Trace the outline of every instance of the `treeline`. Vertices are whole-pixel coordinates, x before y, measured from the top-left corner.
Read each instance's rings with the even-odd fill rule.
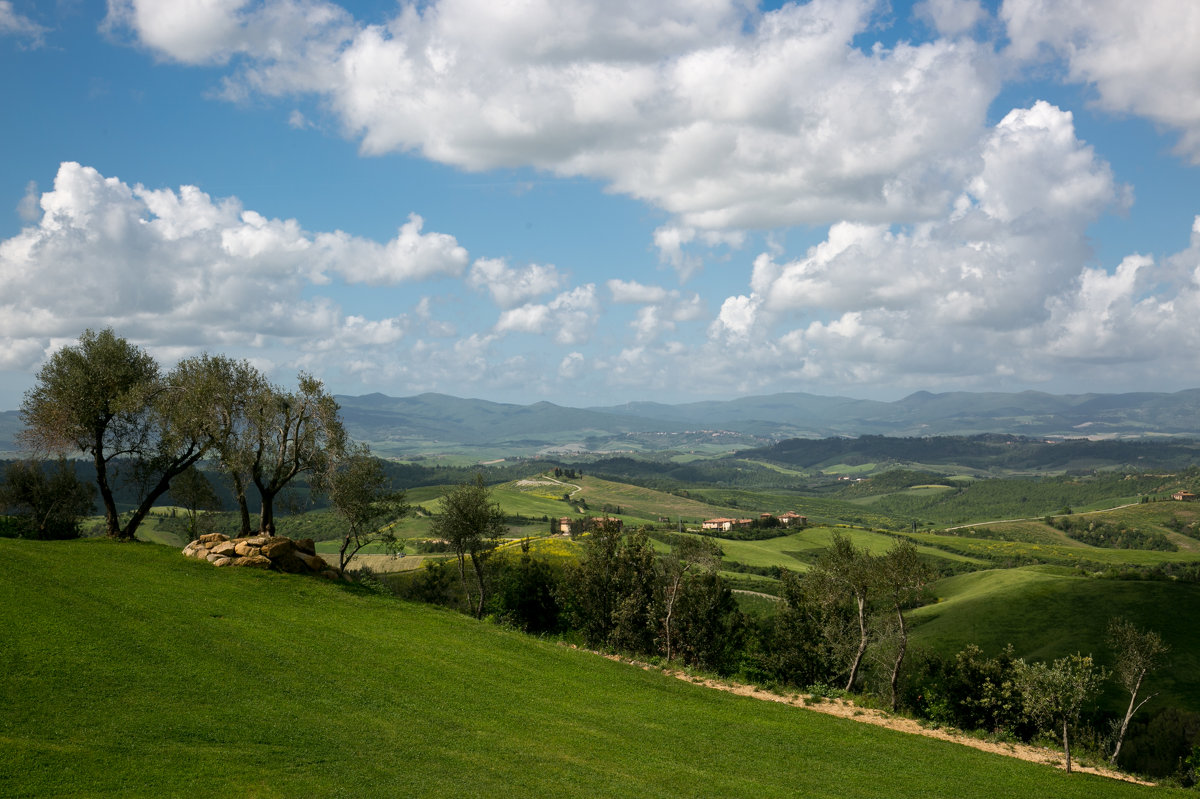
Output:
[[[1065,533],[1070,538],[1095,547],[1119,549],[1133,549],[1163,551],[1177,551],[1178,547],[1159,532],[1148,532],[1120,523],[1113,523],[1074,516],[1062,516],[1046,519],[1047,523]]]

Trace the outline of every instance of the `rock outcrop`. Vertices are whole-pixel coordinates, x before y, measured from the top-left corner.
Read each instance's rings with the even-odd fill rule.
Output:
[[[250,537],[231,539],[221,533],[203,535],[183,548],[183,555],[207,561],[218,567],[236,566],[273,569],[289,573],[314,573],[330,579],[336,579],[340,576],[337,570],[316,553],[314,543],[311,539],[294,540],[286,537],[259,535]]]

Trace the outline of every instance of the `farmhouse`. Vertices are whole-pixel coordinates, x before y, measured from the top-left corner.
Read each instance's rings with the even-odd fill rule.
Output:
[[[706,530],[729,531],[735,527],[750,527],[754,522],[754,520],[745,518],[741,519],[725,518],[724,517],[706,520],[702,522],[702,529]]]
[[[807,524],[807,517],[799,514],[794,511],[788,511],[777,516],[782,527],[789,527],[794,525],[799,526],[803,526]]]
[[[576,518],[566,517],[561,517],[555,521],[555,530],[560,534],[575,534],[599,528],[606,527],[619,531],[623,531],[623,521],[617,518],[607,517]]]
[[[1185,490],[1176,491],[1172,496],[1172,500],[1183,501],[1195,501],[1197,497],[1195,493]]]

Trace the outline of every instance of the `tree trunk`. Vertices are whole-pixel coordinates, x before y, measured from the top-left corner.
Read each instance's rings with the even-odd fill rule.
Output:
[[[103,431],[97,431],[93,447],[94,463],[96,471],[98,487],[105,510],[106,534],[109,538],[121,540],[123,537],[119,521],[119,515],[108,479],[107,472],[107,463],[103,455]]]
[[[479,597],[475,615],[477,619],[482,619],[485,599],[484,578],[482,568],[483,565],[480,559],[476,557],[476,553],[471,552],[471,560],[476,574]]]
[[[250,515],[246,498],[246,485],[243,476],[235,470],[231,470],[230,475],[233,482],[235,497],[237,501],[240,513],[241,529],[240,537],[249,537],[251,534]]]
[[[271,536],[275,536],[275,526],[273,510],[273,502],[276,492],[259,485],[256,480],[256,485],[260,493],[262,506],[261,507],[259,533]]]
[[[895,712],[898,705],[898,679],[902,663],[905,656],[907,641],[907,632],[902,611],[897,603],[896,610],[899,624],[900,638],[897,655],[894,663],[890,681],[891,701],[891,711]]]
[[[205,453],[205,448],[192,446],[184,455],[178,457],[169,465],[165,468],[157,483],[147,494],[132,515],[123,532],[123,540],[134,540],[137,529],[150,511],[156,500],[168,491],[170,487],[170,482],[196,463]]]
[[[460,581],[464,594],[465,603],[468,610],[471,608],[472,604],[470,593],[465,574],[465,560],[466,556],[464,552],[460,551],[455,554],[457,555],[460,573]]]
[[[1131,694],[1131,700],[1122,722],[1113,752],[1110,758],[1110,763],[1115,765],[1126,733],[1129,722],[1139,706],[1135,704],[1140,687],[1141,682],[1146,672],[1143,670],[1139,675]]]
[[[1066,773],[1070,774],[1072,770],[1068,731],[1068,722],[1065,717],[1063,720],[1063,742],[1066,759]]]
[[[865,616],[865,597],[861,596],[857,598],[858,606],[858,614],[860,629],[860,641],[858,649],[851,667],[849,678],[846,685],[845,691],[851,691],[854,684],[867,647],[868,637]]]

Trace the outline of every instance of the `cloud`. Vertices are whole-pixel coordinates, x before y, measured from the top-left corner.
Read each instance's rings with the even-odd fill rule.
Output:
[[[49,30],[29,18],[16,12],[10,0],[0,0],[0,36],[11,36],[26,40],[31,47],[40,47],[43,43],[44,34]]]
[[[576,352],[571,352],[566,355],[559,364],[558,373],[559,377],[563,379],[570,380],[579,378],[583,373],[584,366],[586,361],[582,353]]]
[[[588,339],[599,312],[599,307],[595,294],[595,284],[587,284],[560,294],[547,304],[527,304],[503,312],[495,326],[496,333],[520,332],[536,334],[552,334],[553,339],[560,344],[573,345],[584,342]]]
[[[1038,0],[1006,0],[1000,11],[1011,42],[1008,54],[1018,59],[1033,59],[1050,54],[1065,59],[1068,79],[1095,87],[1097,105],[1106,111],[1139,115],[1180,132],[1179,151],[1196,164],[1200,162],[1200,50],[1194,46],[1200,31],[1200,7],[1190,0],[1147,0],[1138,4],[1135,15],[1122,0],[1065,0],[1049,3]]]
[[[488,291],[497,305],[503,308],[509,308],[558,289],[562,286],[563,278],[553,265],[531,264],[519,270],[508,267],[504,259],[485,259],[478,259],[472,266],[467,281],[472,288]]]
[[[660,286],[653,286],[642,284],[636,281],[625,281],[618,279],[610,279],[606,284],[612,296],[613,301],[617,303],[657,303],[665,300],[671,295],[668,290]]]
[[[439,233],[422,234],[423,218],[411,213],[407,222],[401,226],[396,237],[383,245],[370,240],[353,237],[340,231],[318,234],[313,242],[323,268],[336,272],[349,281],[367,283],[371,285],[389,285],[408,280],[425,279],[440,275],[456,276],[462,273],[469,259],[467,251],[459,245],[453,236]]]
[[[1200,303],[1194,283],[1197,259],[1186,268],[1187,254],[1172,257],[1169,270],[1152,269],[1153,260],[1138,256],[1127,259],[1111,273],[1089,266],[1088,228],[1101,214],[1128,203],[1128,191],[1114,181],[1110,167],[1076,137],[1071,114],[1044,102],[1011,111],[978,143],[974,173],[963,175],[962,191],[941,220],[903,226],[839,221],[801,258],[782,262],[776,253],[756,257],[748,293],[727,297],[709,328],[709,344],[697,348],[693,359],[715,372],[735,373],[755,364],[773,376],[832,385],[951,385],[1013,377],[1031,384],[1078,369],[1084,363],[1136,363],[1153,357],[1154,344],[1178,333],[1187,341],[1198,337],[1175,329],[1181,303]]]
[[[55,340],[70,340],[86,327],[117,326],[122,334],[160,348],[209,346],[245,350],[281,344],[313,352],[381,348],[395,343],[408,334],[410,324],[403,316],[376,320],[344,315],[335,301],[310,292],[336,276],[349,283],[377,284],[462,272],[467,254],[445,234],[422,234],[420,218],[412,215],[395,240],[382,244],[340,233],[309,233],[295,220],[270,219],[243,207],[235,197],[216,200],[194,186],[156,190],[104,176],[90,167],[67,161],[60,166],[52,190],[40,195],[40,219],[0,244],[0,338],[6,342],[7,368],[31,368]]]
[[[626,281],[611,278],[607,283],[614,302],[624,304],[641,304],[631,325],[639,342],[648,342],[676,329],[676,323],[696,320],[704,315],[706,308],[699,294],[695,293],[686,296],[678,290],[668,290],[662,287],[642,284],[635,281]]]
[[[527,165],[561,176],[581,176],[606,182],[615,190],[652,203],[674,215],[679,246],[660,238],[665,259],[686,275],[696,267],[682,249],[688,230],[736,230],[852,219],[871,221],[926,218],[938,213],[963,171],[961,152],[974,144],[1000,83],[991,47],[966,39],[860,49],[855,38],[870,33],[876,4],[868,0],[815,0],[761,13],[736,0],[601,3],[597,0],[509,4],[469,0],[404,5],[382,25],[354,21],[341,7],[312,0],[268,0],[253,4],[216,0],[201,4],[189,25],[179,25],[174,11],[144,0],[113,0],[107,23],[162,56],[187,63],[218,63],[240,54],[225,78],[228,96],[315,94],[366,153],[409,152],[473,171]],[[941,18],[967,19],[969,6],[937,3]]]
[[[931,23],[938,32],[950,36],[957,36],[968,32],[988,20],[988,15],[977,0],[922,0],[913,6],[914,15]]]

